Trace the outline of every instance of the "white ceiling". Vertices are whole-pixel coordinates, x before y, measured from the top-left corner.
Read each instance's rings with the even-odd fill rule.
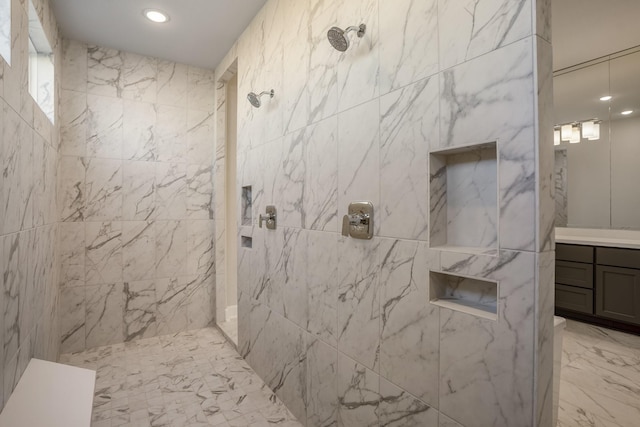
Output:
[[[64,37],[88,43],[171,60],[178,62],[211,69],[215,68],[252,19],[266,2],[265,0],[52,0],[54,13]],[[148,8],[157,8],[170,14],[170,22],[163,24],[154,24],[143,17],[142,11]]]
[[[640,43],[640,0],[552,0],[552,41],[554,53],[554,70],[558,70],[639,45]]]

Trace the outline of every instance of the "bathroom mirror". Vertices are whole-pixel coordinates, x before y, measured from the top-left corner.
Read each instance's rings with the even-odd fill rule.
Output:
[[[556,126],[570,124],[581,131],[578,139],[574,138],[573,142],[562,140],[565,135],[556,133],[556,144],[559,135],[562,141],[555,148],[556,227],[616,229],[640,229],[640,46],[609,56],[554,72],[554,117]],[[593,135],[593,123],[598,125],[599,135]]]

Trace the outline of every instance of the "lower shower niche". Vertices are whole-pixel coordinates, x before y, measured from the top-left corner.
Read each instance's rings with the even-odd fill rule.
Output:
[[[470,253],[494,254],[498,248],[498,199],[497,176],[497,155],[496,142],[435,151],[430,152],[430,240],[432,248]]]
[[[252,247],[252,237],[246,236],[241,236],[241,247],[251,249]]]
[[[474,316],[496,321],[498,317],[497,308],[497,295],[498,283],[479,279],[432,271],[430,274],[430,302],[435,305],[457,311],[463,312]]]

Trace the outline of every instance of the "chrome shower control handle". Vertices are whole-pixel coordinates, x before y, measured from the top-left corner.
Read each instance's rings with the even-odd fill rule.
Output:
[[[373,205],[369,202],[354,202],[349,205],[348,214],[343,217],[342,235],[360,239],[371,239],[373,236]]]
[[[275,206],[270,205],[266,207],[266,215],[259,215],[259,228],[262,228],[263,221],[266,221],[266,229],[276,229],[276,210]]]

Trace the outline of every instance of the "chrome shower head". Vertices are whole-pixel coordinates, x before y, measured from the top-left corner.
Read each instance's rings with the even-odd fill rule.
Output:
[[[251,104],[253,106],[256,108],[260,108],[261,104],[261,102],[260,98],[264,95],[269,95],[271,99],[272,98],[274,97],[274,91],[273,89],[269,91],[264,91],[259,94],[257,94],[254,92],[250,92],[247,96],[247,98]]]
[[[327,33],[327,37],[331,45],[337,50],[341,52],[345,52],[349,48],[350,44],[350,40],[347,36],[349,32],[353,31],[357,31],[357,35],[360,39],[364,36],[366,29],[366,24],[362,24],[358,26],[351,26],[344,30],[338,27],[333,27],[329,29]]]

